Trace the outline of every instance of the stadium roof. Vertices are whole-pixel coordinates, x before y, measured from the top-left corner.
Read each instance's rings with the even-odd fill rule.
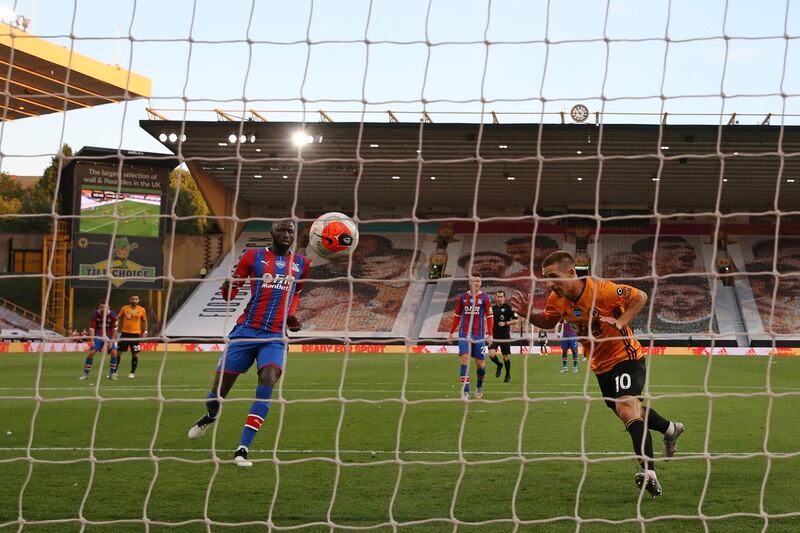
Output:
[[[11,95],[0,99],[0,121],[11,120],[129,100],[151,96],[151,80],[117,66],[107,65],[65,48],[26,33],[5,23],[0,23],[0,85]]]
[[[457,214],[471,216],[474,202],[480,216],[523,216],[536,203],[538,213],[594,211],[596,201],[601,209],[616,209],[667,212],[716,212],[718,197],[720,212],[767,212],[776,209],[800,211],[800,127],[676,125],[588,124],[500,124],[406,123],[298,123],[251,121],[233,122],[143,120],[140,125],[167,148],[190,163],[190,167],[225,186],[232,195],[238,187],[239,201],[248,204],[250,216],[268,216],[295,204],[299,215],[336,209],[351,213],[356,202],[361,206],[374,206],[408,217],[416,204],[417,216]],[[299,148],[293,141],[298,132],[312,141]]]

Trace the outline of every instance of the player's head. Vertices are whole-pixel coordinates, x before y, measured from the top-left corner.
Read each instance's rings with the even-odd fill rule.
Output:
[[[281,251],[287,251],[294,241],[296,233],[296,226],[294,221],[290,219],[283,219],[274,222],[271,231],[273,247]]]
[[[504,291],[503,290],[499,290],[495,292],[495,300],[497,304],[497,305],[501,305],[505,304],[506,299],[506,295]]]
[[[474,291],[478,291],[482,286],[482,281],[481,272],[473,271],[469,277],[469,284],[470,290]]]
[[[99,305],[98,310],[101,312],[99,313],[104,313],[107,311],[108,307],[108,305],[105,301],[101,301]]]
[[[129,300],[130,306],[135,307],[139,305],[140,299],[138,295],[132,295]]]
[[[562,250],[558,250],[548,255],[542,262],[542,276],[546,279],[550,289],[558,296],[573,299],[577,298],[582,290],[583,286],[582,282],[577,276],[575,269],[575,261],[573,256],[569,253]]]

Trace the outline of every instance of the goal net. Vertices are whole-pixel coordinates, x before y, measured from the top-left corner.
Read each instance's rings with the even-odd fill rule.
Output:
[[[206,2],[105,4],[16,2],[0,12],[4,95],[0,140],[0,229],[6,261],[0,281],[1,529],[26,531],[163,530],[600,531],[797,530],[800,520],[800,450],[796,437],[800,396],[800,133],[797,123],[797,6],[789,2],[694,3],[457,1],[421,2]],[[302,329],[285,333],[286,361],[274,388],[263,375],[280,360],[259,357],[251,369],[229,366],[242,341],[233,332],[239,318],[255,320],[247,303],[275,284],[296,282],[304,263],[261,254],[287,218],[296,224],[295,250],[311,259],[295,314]],[[581,285],[610,280],[613,306],[596,296],[565,311],[568,325],[542,329],[501,306],[522,299],[539,312],[553,296],[541,262],[558,249],[571,253]],[[624,389],[635,386],[629,372],[596,379],[597,354],[610,342],[623,343],[632,360],[644,353],[641,400],[644,429],[637,447],[597,381]],[[499,329],[490,350],[447,340],[475,273]],[[346,260],[326,260],[308,245],[309,225],[326,212],[343,212],[359,224],[359,245]],[[249,257],[259,262],[253,293],[248,280],[234,298],[223,297],[239,263]],[[643,308],[609,340],[599,318],[623,320],[637,293],[647,295]],[[228,376],[243,371],[218,407],[212,382],[220,355]],[[651,461],[664,493],[654,500],[652,485],[636,486],[641,460]],[[118,316],[117,352],[109,349],[110,312]],[[85,67],[91,56],[126,75]],[[266,315],[288,313],[288,303],[267,302]],[[138,88],[141,75],[152,79],[152,95]],[[245,443],[249,469],[233,455]],[[655,453],[643,458],[648,431]]]

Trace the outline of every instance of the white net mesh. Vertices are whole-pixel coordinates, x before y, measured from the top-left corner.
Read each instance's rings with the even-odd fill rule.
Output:
[[[800,371],[797,356],[800,253],[796,69],[791,69],[800,19],[792,2],[642,5],[632,2],[437,2],[418,2],[172,3],[13,3],[12,9],[32,15],[33,25],[0,24],[4,88],[0,151],[3,176],[2,221],[9,240],[8,274],[3,276],[2,413],[0,528],[65,530],[218,529],[552,530],[795,530],[800,516],[796,434]],[[548,331],[552,355],[539,357],[537,333],[521,323],[511,329],[511,369],[489,363],[483,400],[462,400],[453,347],[443,342],[470,271],[481,272],[486,292],[529,293],[535,308],[543,307],[548,292],[540,277],[542,258],[556,249],[568,250],[591,275],[633,285],[649,294],[648,305],[630,325],[648,353],[645,404],[689,428],[672,462],[661,460],[659,433],[652,431],[664,496],[654,502],[633,484],[637,458],[582,357],[561,374],[561,338]],[[269,415],[250,448],[251,470],[236,468],[231,459],[256,385],[255,370],[240,378],[203,441],[186,440],[186,431],[203,411],[218,354],[233,342],[227,336],[250,296],[248,286],[230,303],[219,295],[244,251],[269,243],[271,223],[289,216],[303,228],[325,211],[345,211],[360,223],[361,243],[350,261],[338,264],[315,257],[297,314],[305,328],[291,336],[285,374],[275,387]],[[89,345],[46,331],[84,323],[99,300],[117,310],[132,294],[127,272],[163,282],[163,292],[137,285],[150,318],[150,334],[134,336],[143,348],[140,373],[128,381],[129,352],[120,361],[119,381],[105,380],[111,356],[97,352],[87,381],[72,381]],[[68,54],[62,72],[30,63],[31,55],[56,56],[34,37],[154,78],[150,101],[137,100],[132,73],[106,99],[123,103],[101,106],[83,57]],[[73,259],[101,239],[102,254],[87,266],[113,264],[112,271],[86,270]],[[26,194],[17,184],[55,156],[53,170]],[[108,175],[74,189],[81,163]],[[41,291],[37,317],[12,304]],[[108,148],[61,156],[62,143]],[[164,268],[149,274],[145,251],[164,259]],[[102,280],[104,289],[86,289],[80,281]],[[70,298],[77,315],[64,316]]]

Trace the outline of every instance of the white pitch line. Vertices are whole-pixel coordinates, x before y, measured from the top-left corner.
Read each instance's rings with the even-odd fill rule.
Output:
[[[461,452],[446,450],[399,450],[400,455],[451,455],[456,456],[460,453],[464,455],[513,456],[557,456],[572,457],[585,455],[608,456],[619,456],[634,455],[629,451],[588,451],[584,453],[580,452],[560,451],[525,451],[521,452],[513,451],[465,451]],[[151,453],[150,448],[68,447],[0,447],[0,452],[20,451],[41,452],[128,452]],[[163,453],[227,453],[231,450],[224,448],[154,448],[152,452]],[[328,454],[336,454],[337,450],[333,449],[279,449],[276,453],[285,454],[317,455]],[[337,452],[343,454],[371,454],[394,455],[399,452],[392,450],[362,450],[342,449]],[[709,455],[734,456],[748,456],[758,452],[709,452]],[[703,452],[677,452],[677,455],[688,456],[703,456]],[[248,451],[255,453],[272,453],[273,449],[252,449]],[[770,457],[797,455],[792,453],[770,453]]]
[[[160,387],[153,385],[130,386],[118,387],[109,383],[103,390],[128,391],[145,391],[170,390],[192,392],[207,392],[210,388],[188,385],[164,385]],[[766,387],[736,386],[710,387],[707,392],[725,393],[731,390],[749,390],[766,392]],[[572,389],[557,390],[555,389],[541,390],[530,389],[527,394],[545,394],[582,395],[584,390]],[[95,386],[93,381],[86,386],[62,387],[39,387],[38,391],[88,391]],[[704,391],[704,387],[650,386],[650,392],[658,391],[663,388],[681,389],[676,393],[695,393]],[[283,392],[339,392],[339,388],[304,388],[284,387]],[[359,389],[345,388],[343,392],[386,393],[400,393],[402,389]],[[404,392],[437,394],[448,393],[455,390],[455,386],[450,389],[427,390],[423,389],[406,388]],[[38,390],[34,387],[0,387],[0,391],[29,391]],[[520,395],[522,391],[505,391],[492,388],[488,391],[492,394],[507,395]],[[769,387],[770,391],[800,391],[799,387]],[[588,394],[592,396],[599,396],[599,391],[589,389]],[[545,384],[534,384],[538,386]]]

